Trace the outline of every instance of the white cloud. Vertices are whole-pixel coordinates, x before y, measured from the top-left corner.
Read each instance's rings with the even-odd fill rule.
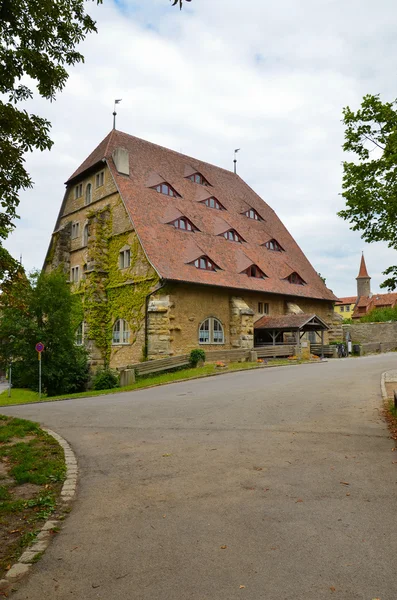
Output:
[[[313,264],[337,295],[354,295],[361,250],[364,249],[375,292],[382,280],[381,270],[396,262],[395,253],[384,244],[367,245],[335,213],[344,206],[340,196],[343,129],[340,120],[343,105],[357,107],[365,93],[380,93],[386,101],[394,98],[397,14],[393,0],[383,0],[381,11],[372,1],[312,0],[289,0],[279,3],[252,0],[248,3],[226,0],[194,0],[180,12],[166,0],[125,1],[116,5],[109,1],[98,7],[87,3],[87,7],[97,20],[99,33],[90,36],[81,47],[87,61],[72,70],[66,88],[53,105],[36,98],[29,108],[52,120],[54,145],[52,151],[28,156],[27,164],[35,183],[34,189],[21,194],[20,221],[6,245],[16,257],[22,252],[26,268],[41,267],[64,192],[63,182],[112,128],[113,98],[124,98],[118,109],[118,129],[231,169],[234,148],[241,147],[238,166],[240,175],[274,208]]]

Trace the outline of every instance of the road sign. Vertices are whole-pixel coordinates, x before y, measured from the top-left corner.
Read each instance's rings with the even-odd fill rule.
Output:
[[[40,342],[38,343],[37,343],[35,347],[36,351],[40,353],[44,351],[44,344]]]

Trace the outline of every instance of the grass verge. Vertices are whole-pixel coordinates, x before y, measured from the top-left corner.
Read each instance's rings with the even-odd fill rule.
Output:
[[[38,393],[26,389],[14,388],[11,391],[11,398],[8,397],[8,389],[0,394],[0,406],[8,406],[20,404],[32,403],[41,401],[44,402],[68,399],[90,397],[132,391],[188,379],[194,379],[211,376],[216,374],[241,370],[264,368],[274,366],[279,366],[290,365],[292,361],[281,359],[270,359],[265,363],[257,363],[243,362],[229,363],[223,368],[216,367],[216,364],[207,363],[202,367],[182,369],[171,372],[155,374],[139,377],[135,383],[129,386],[121,388],[115,388],[107,390],[92,390],[80,393],[48,397],[44,395],[39,399]],[[292,364],[299,364],[305,361],[297,361]]]
[[[11,565],[16,561],[26,547],[34,541],[43,524],[56,509],[56,504],[66,473],[63,451],[56,440],[41,430],[37,424],[29,421],[0,415],[0,579]]]
[[[394,400],[389,398],[385,400],[385,407],[384,414],[390,430],[392,439],[397,442],[397,410],[394,406]]]

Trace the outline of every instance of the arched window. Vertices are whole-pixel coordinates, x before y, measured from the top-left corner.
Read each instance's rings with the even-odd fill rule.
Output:
[[[84,339],[84,322],[81,322],[77,328],[75,334],[75,341],[76,345],[81,346],[83,345]]]
[[[86,187],[85,194],[85,205],[89,205],[91,203],[92,199],[92,187],[91,183],[88,183]]]
[[[113,329],[112,344],[116,345],[121,344],[129,344],[130,335],[130,331],[128,323],[122,319],[118,319],[114,324]]]
[[[83,232],[83,246],[87,246],[88,244],[88,236],[89,234],[88,225],[87,223],[84,227]]]
[[[213,317],[210,317],[201,323],[199,330],[199,344],[224,344],[224,333],[223,328],[221,322],[217,319]]]

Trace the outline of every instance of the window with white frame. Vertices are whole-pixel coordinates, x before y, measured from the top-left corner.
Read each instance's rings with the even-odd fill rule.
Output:
[[[79,266],[76,266],[71,268],[71,277],[70,281],[73,283],[77,283],[79,280]]]
[[[83,185],[81,184],[79,184],[75,186],[75,199],[77,199],[81,197],[83,193]]]
[[[89,205],[92,201],[92,184],[90,183],[88,183],[86,187],[85,194],[85,205]]]
[[[124,344],[129,344],[130,336],[130,329],[128,323],[123,319],[119,319],[114,322],[112,340],[113,345]]]
[[[223,327],[220,321],[213,317],[209,317],[201,323],[199,330],[199,344],[224,344],[224,334]]]
[[[84,322],[81,322],[77,328],[75,334],[75,344],[79,346],[82,346],[84,342]]]
[[[124,269],[130,267],[131,261],[131,253],[130,248],[127,248],[120,251],[119,256],[119,267],[120,269]]]
[[[96,174],[95,182],[96,188],[98,188],[104,185],[104,171],[102,171]]]
[[[73,223],[72,224],[72,229],[71,236],[73,240],[79,236],[79,223],[77,222]]]

